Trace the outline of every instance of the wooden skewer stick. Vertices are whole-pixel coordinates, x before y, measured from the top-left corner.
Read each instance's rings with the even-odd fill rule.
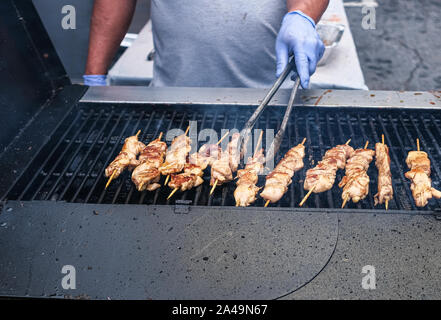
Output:
[[[262,141],[263,133],[263,129],[260,134],[256,145],[255,150],[254,156],[256,155],[259,149],[260,145]]]
[[[162,138],[163,132],[160,132],[159,136],[158,136],[157,140],[161,140]]]
[[[216,144],[217,145],[219,145],[229,134],[229,132],[228,132],[222,137],[221,138]]]
[[[109,178],[107,183],[106,184],[105,189],[107,189],[113,179],[116,172],[116,171],[115,169],[112,173],[112,174]]]
[[[303,205],[309,197],[314,190],[316,186],[317,185],[314,185],[305,196],[302,201],[301,201],[299,205],[300,207],[303,206]]]
[[[350,138],[345,144],[348,145],[349,145],[349,144],[351,140]]]
[[[138,130],[138,131],[136,134],[137,139],[138,137],[141,132],[141,130]]]
[[[170,177],[170,175],[167,175],[164,185],[165,186],[166,186]]]
[[[364,147],[365,150],[369,144],[369,141],[367,141]]]
[[[349,199],[349,197],[346,197],[344,200],[342,205],[341,208],[344,208],[346,204]]]
[[[267,200],[264,206],[265,207],[267,207],[269,205],[270,201],[271,200]]]
[[[302,140],[301,144],[302,144],[303,146],[306,141],[307,140],[306,137]]]
[[[384,134],[382,134],[382,143],[384,146]]]
[[[175,193],[179,190],[178,188],[174,188],[170,194],[167,198],[168,201],[173,195]]]
[[[211,196],[214,191],[217,185],[218,181],[218,180],[217,178],[211,190],[210,189],[210,194]]]
[[[184,134],[185,135],[187,135],[188,131],[189,133],[190,126],[188,126]]]
[[[389,200],[386,200],[385,203],[385,209],[388,210],[388,204]]]

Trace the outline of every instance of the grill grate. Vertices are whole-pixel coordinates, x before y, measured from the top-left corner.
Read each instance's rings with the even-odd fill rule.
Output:
[[[10,200],[61,200],[69,202],[93,203],[140,204],[173,204],[177,199],[190,200],[196,205],[221,206],[234,205],[233,193],[235,185],[231,183],[217,188],[212,197],[208,197],[210,187],[208,183],[209,174],[205,175],[205,183],[199,187],[183,193],[178,193],[168,201],[169,188],[161,188],[153,192],[137,192],[130,179],[130,174],[126,171],[105,190],[106,179],[103,175],[104,168],[118,153],[126,137],[135,134],[138,129],[142,130],[141,141],[148,142],[158,136],[159,132],[175,128],[185,129],[190,120],[197,121],[199,130],[207,128],[215,129],[219,134],[221,129],[241,128],[255,107],[213,106],[180,106],[81,104],[67,115],[45,145],[39,150],[4,197]],[[416,149],[416,137],[420,138],[422,147],[429,155],[432,165],[433,187],[440,189],[441,175],[439,165],[441,161],[441,111],[358,109],[296,108],[293,112],[276,160],[280,158],[290,147],[299,143],[303,137],[307,138],[306,146],[305,167],[295,175],[287,193],[274,207],[296,207],[305,194],[302,186],[306,170],[319,161],[326,150],[351,138],[351,145],[355,148],[362,147],[368,139],[371,147],[380,139],[382,132],[390,148],[391,165],[395,195],[389,206],[390,210],[433,210],[440,207],[440,200],[432,199],[427,207],[421,209],[415,207],[411,194],[409,181],[403,175],[407,169],[405,161],[408,151]],[[320,194],[313,194],[303,208],[341,208],[341,190],[336,183],[330,191]],[[368,173],[371,179],[369,196],[357,204],[349,203],[346,208],[359,209],[374,209],[373,196],[377,189],[377,170],[373,162]],[[284,109],[274,107],[268,109],[258,121],[256,128],[279,128]],[[337,182],[341,180],[344,171],[338,170]],[[254,206],[263,206],[263,200],[259,198]],[[264,175],[258,180],[261,187],[264,183]]]

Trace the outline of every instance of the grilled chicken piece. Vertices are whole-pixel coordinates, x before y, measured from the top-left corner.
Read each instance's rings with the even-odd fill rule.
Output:
[[[375,151],[370,149],[357,149],[349,159],[347,160],[345,170],[346,174],[343,178],[339,184],[339,188],[343,188],[342,199],[347,200],[351,199],[355,203],[365,198],[369,191],[369,176],[367,175],[367,171],[375,153]]]
[[[240,134],[235,132],[232,136],[231,140],[228,144],[227,149],[227,151],[229,155],[229,162],[232,172],[236,172],[240,162],[240,152],[238,148],[238,146],[240,139]]]
[[[378,192],[374,196],[374,201],[375,205],[384,203],[393,199],[393,191],[390,164],[389,148],[385,144],[381,143],[376,143],[375,147],[376,155],[376,165],[378,169]]]
[[[184,172],[180,174],[172,174],[168,186],[175,189],[180,189],[181,191],[185,191],[198,186],[203,183],[202,174],[203,176],[203,169],[197,165],[189,163],[184,166]]]
[[[264,189],[260,196],[266,200],[270,200],[271,204],[272,203],[279,201],[286,192],[288,188],[292,181],[291,179],[295,172],[303,168],[304,164],[303,159],[305,155],[305,147],[302,143],[289,150],[275,168],[266,178],[265,188]]]
[[[174,139],[171,145],[166,154],[166,159],[164,163],[159,167],[159,170],[162,175],[167,175],[179,172],[183,170],[186,163],[187,157],[191,149],[191,139],[184,134],[182,134]]]
[[[406,163],[411,170],[415,168],[417,168],[421,170],[425,173],[430,177],[431,173],[430,164],[430,160],[428,157],[427,153],[422,151],[410,151],[406,159]]]
[[[230,158],[229,153],[225,152],[222,152],[219,159],[215,160],[212,165],[211,168],[211,174],[210,185],[214,185],[214,184],[217,179],[217,185],[220,185],[227,182],[231,181],[233,178],[233,174],[232,170],[230,166]]]
[[[200,148],[198,152],[193,153],[189,158],[189,163],[185,164],[184,168],[184,172],[179,174],[172,174],[171,179],[168,185],[173,188],[177,188],[183,191],[196,187],[203,183],[203,179],[202,178],[204,171],[208,165],[212,164],[219,156],[221,152],[220,146],[213,144],[205,144]]]
[[[166,143],[159,140],[160,139],[155,139],[146,146],[140,153],[138,162],[140,163],[134,170],[132,174],[132,180],[136,187],[138,191],[146,190],[151,191],[155,190],[161,186],[157,183],[160,178],[160,172],[158,168],[162,165],[164,159],[164,155],[167,149]]]
[[[137,136],[133,136],[126,138],[123,146],[120,152],[117,157],[113,160],[105,170],[105,176],[110,177],[115,171],[114,178],[116,178],[123,172],[125,168],[131,169],[135,167],[139,164],[138,160],[136,159],[138,154],[146,147],[143,143],[139,141]]]
[[[304,185],[304,190],[310,190],[314,188],[313,193],[320,193],[331,189],[335,181],[336,175],[337,170],[345,167],[346,160],[353,154],[354,150],[351,146],[344,144],[346,145],[339,145],[327,151],[326,152],[322,160],[313,168],[307,170]]]
[[[228,144],[226,150],[221,152],[219,158],[214,161],[211,165],[211,174],[210,185],[214,185],[215,181],[218,180],[217,185],[220,185],[227,182],[231,181],[233,178],[233,172],[237,171],[238,166],[240,161],[240,153],[238,149],[238,145],[240,140],[240,133],[234,133],[231,140]]]
[[[431,186],[430,172],[430,161],[426,152],[418,151],[410,151],[406,160],[406,162],[410,170],[405,173],[405,177],[412,181],[411,186],[412,194],[414,198],[417,207],[423,207],[428,204],[428,200],[434,197],[438,199],[441,198],[441,192],[437,190]]]
[[[222,151],[220,147],[221,146],[219,146],[215,144],[204,144],[199,150],[199,152],[191,154],[189,158],[189,162],[198,166],[203,170],[205,170],[208,165],[212,165],[214,161],[218,159],[219,158]]]
[[[258,178],[258,174],[262,172],[264,167],[265,158],[263,154],[263,149],[260,149],[253,157],[248,159],[247,163],[244,169],[239,170],[237,174],[238,178],[236,191],[235,189],[234,194],[237,206],[248,206],[253,203],[256,199],[256,195],[259,189],[256,185]]]

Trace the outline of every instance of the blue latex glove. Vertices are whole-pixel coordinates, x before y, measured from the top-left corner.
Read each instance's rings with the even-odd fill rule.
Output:
[[[276,44],[277,70],[276,75],[279,76],[287,65],[290,53],[294,55],[296,67],[300,78],[301,86],[306,90],[309,86],[309,81],[310,77],[315,71],[317,63],[323,55],[325,49],[324,45],[315,29],[315,24],[312,18],[299,11],[294,11],[288,13],[284,16],[280,30],[277,37]]]
[[[83,75],[84,85],[93,86],[106,86],[107,84],[107,76],[105,75]]]

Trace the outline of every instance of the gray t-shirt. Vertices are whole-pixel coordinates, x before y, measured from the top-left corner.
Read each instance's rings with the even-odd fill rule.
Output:
[[[276,63],[275,50],[275,42],[282,18],[286,12],[286,0],[152,0],[151,15],[155,50],[153,86],[222,87],[240,87],[263,88],[270,87],[275,80]]]

